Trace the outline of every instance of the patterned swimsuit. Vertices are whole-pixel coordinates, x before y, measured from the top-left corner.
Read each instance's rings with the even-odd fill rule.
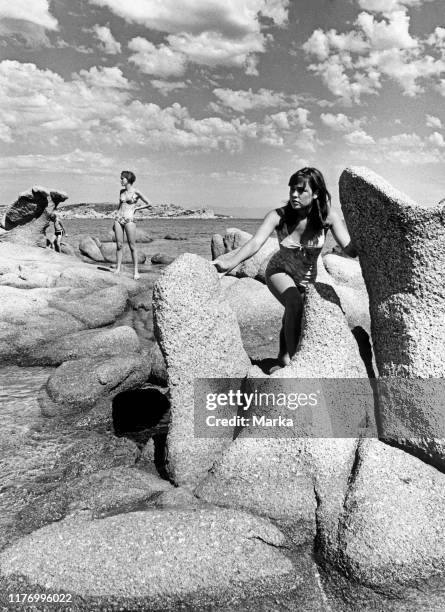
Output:
[[[317,261],[325,242],[325,231],[323,230],[304,244],[300,244],[294,236],[293,232],[289,235],[286,223],[281,223],[277,228],[277,233],[280,249],[271,258],[266,269],[266,280],[272,275],[278,273],[286,273],[294,280],[295,284],[300,291],[304,292],[308,284],[315,282],[317,274]],[[283,218],[283,209],[277,209],[278,214]]]
[[[135,205],[139,197],[136,193],[132,194],[129,199],[124,199],[124,193],[121,193],[120,198],[120,205],[116,216],[116,220],[123,227],[128,223],[134,221]]]

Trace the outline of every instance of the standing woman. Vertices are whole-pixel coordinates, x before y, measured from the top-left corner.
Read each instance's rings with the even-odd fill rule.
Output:
[[[54,212],[49,215],[50,222],[51,220],[54,225],[54,230],[55,236],[53,246],[56,252],[61,252],[61,242],[63,236],[67,236],[66,231],[58,215]]]
[[[124,234],[126,234],[133,261],[134,269],[134,280],[139,279],[138,264],[136,244],[136,225],[134,219],[134,215],[136,211],[151,207],[151,205],[141,192],[137,191],[133,186],[136,179],[135,173],[128,171],[122,171],[120,177],[122,188],[120,191],[119,204],[116,217],[114,224],[114,229],[117,249],[116,254],[116,268],[115,273],[120,273],[122,265]],[[137,206],[139,199],[146,204],[143,206]]]
[[[303,297],[308,284],[315,282],[317,274],[317,262],[323,247],[328,230],[331,230],[336,241],[347,255],[356,256],[348,231],[338,214],[330,209],[330,197],[322,173],[314,168],[307,167],[297,171],[289,179],[289,200],[285,206],[271,211],[267,214],[255,235],[232,256],[217,258],[213,263],[220,272],[228,272],[246,259],[254,255],[263,245],[272,232],[276,230],[280,249],[271,258],[266,270],[266,283],[271,292],[284,306],[283,326],[280,335],[280,346],[278,360],[281,366],[287,365],[296,352],[300,331],[303,308]]]

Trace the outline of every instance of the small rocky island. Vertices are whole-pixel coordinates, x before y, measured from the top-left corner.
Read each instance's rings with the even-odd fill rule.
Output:
[[[213,210],[207,208],[189,209],[171,203],[156,205],[151,209],[147,209],[136,213],[137,218],[141,219],[152,218],[170,218],[183,217],[199,219],[231,218],[227,215],[215,214]],[[79,203],[67,205],[60,210],[60,217],[68,219],[75,218],[89,218],[104,219],[113,217],[117,207],[116,203],[106,202],[102,203]]]

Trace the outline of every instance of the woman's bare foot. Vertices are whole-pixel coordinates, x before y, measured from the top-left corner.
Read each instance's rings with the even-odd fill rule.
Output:
[[[135,279],[133,280],[138,280],[140,278],[140,274],[137,272],[135,272],[133,278]]]
[[[118,268],[117,268],[113,270],[113,273],[116,274],[120,274],[121,270]]]

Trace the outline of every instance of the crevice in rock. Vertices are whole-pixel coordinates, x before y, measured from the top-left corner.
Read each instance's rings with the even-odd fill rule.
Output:
[[[257,535],[253,536],[247,536],[247,539],[252,540],[257,540],[264,543],[265,544],[274,548],[279,551],[288,550],[289,550],[293,548],[290,546],[286,546],[284,543],[279,545],[272,542],[261,537]]]
[[[374,370],[373,363],[373,351],[369,335],[362,326],[355,326],[351,331],[356,341],[359,350],[360,356],[364,364],[369,378],[371,379],[376,378],[376,374]]]
[[[358,473],[360,462],[360,441],[358,441],[355,449],[354,458],[348,478],[342,504],[342,509],[338,516],[336,537],[337,541],[336,551],[336,555],[341,555],[342,547],[342,528],[344,525],[344,518],[348,512],[347,505],[350,488],[353,486]],[[322,554],[322,544],[320,541],[319,509],[322,502],[321,498],[317,490],[316,483],[314,483],[314,491],[316,502],[316,509],[315,513],[316,521],[316,534],[314,540],[313,551],[313,555],[318,567],[322,568],[331,561],[325,558]]]
[[[154,464],[161,477],[168,479],[166,468],[166,442],[170,419],[170,405],[165,388],[151,386],[120,393],[112,401],[112,414],[114,434],[118,437],[127,437],[136,443],[141,450],[152,437],[154,444]]]

